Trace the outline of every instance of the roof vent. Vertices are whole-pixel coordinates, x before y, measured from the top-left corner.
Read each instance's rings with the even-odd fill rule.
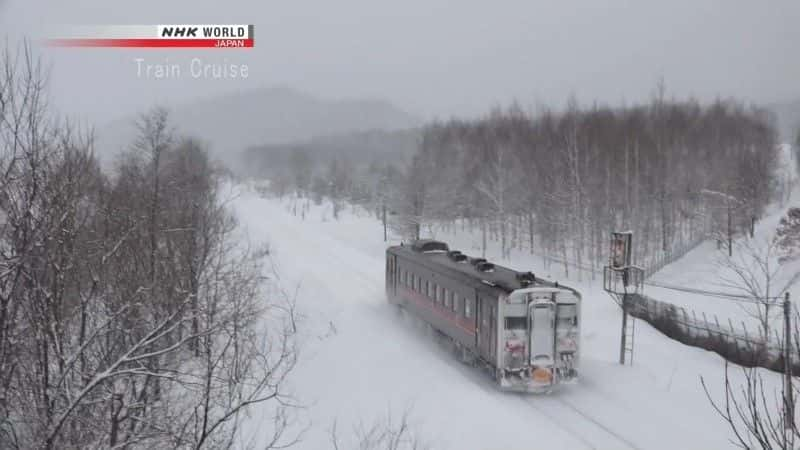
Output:
[[[473,266],[477,266],[477,264],[483,263],[488,261],[484,258],[470,258],[469,261]]]
[[[481,272],[490,272],[494,271],[494,264],[487,262],[483,262],[477,263],[475,266],[476,270],[477,270]]]
[[[448,252],[448,257],[452,260],[456,262],[466,262],[467,258],[467,256],[459,251],[457,250],[453,250]]]
[[[517,273],[516,277],[522,287],[526,287],[535,283],[535,275],[531,272],[521,272]]]
[[[446,243],[439,241],[427,239],[423,240],[418,240],[413,243],[412,247],[414,251],[419,252],[447,252],[449,249]]]

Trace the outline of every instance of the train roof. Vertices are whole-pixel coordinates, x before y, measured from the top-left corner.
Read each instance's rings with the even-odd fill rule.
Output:
[[[411,242],[409,245],[391,246],[388,251],[421,264],[432,270],[442,272],[442,268],[450,275],[473,285],[482,285],[498,289],[506,293],[519,289],[540,287],[561,288],[567,289],[579,295],[574,289],[536,277],[532,272],[519,272],[503,266],[493,264],[480,257],[470,257],[456,250],[451,250],[444,242],[428,239]]]

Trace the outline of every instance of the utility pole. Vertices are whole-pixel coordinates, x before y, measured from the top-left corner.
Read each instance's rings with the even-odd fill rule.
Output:
[[[384,238],[384,242],[386,242],[388,237],[387,234],[387,214],[385,200],[382,205],[382,218],[383,226]]]
[[[628,350],[631,354],[630,361],[632,364],[633,354],[634,317],[628,317],[631,303],[636,297],[630,298],[640,293],[643,276],[643,271],[639,268],[632,265],[632,232],[626,231],[624,232],[612,232],[611,241],[611,251],[609,265],[604,267],[604,290],[613,297],[622,310],[621,336],[620,343],[620,364],[624,365],[626,361],[626,353]],[[632,326],[629,334],[627,327]]]
[[[791,350],[791,305],[788,291],[784,300],[784,322],[785,326],[784,335],[784,429],[784,438],[785,448],[793,448],[794,426],[794,407],[793,400]]]
[[[620,357],[620,364],[623,365],[625,364],[626,337],[627,322],[628,310],[628,302],[627,285],[625,291],[622,295],[622,325],[621,334]]]
[[[730,258],[732,255],[732,236],[733,232],[732,217],[732,210],[735,201],[738,206],[743,206],[743,201],[729,194],[721,192],[704,189],[699,192],[702,194],[711,195],[723,198],[725,201],[725,206],[727,210],[727,230],[728,252]]]
[[[729,198],[727,202],[728,203],[727,214],[727,229],[728,245],[728,249],[729,257],[732,257],[732,214],[730,200]]]

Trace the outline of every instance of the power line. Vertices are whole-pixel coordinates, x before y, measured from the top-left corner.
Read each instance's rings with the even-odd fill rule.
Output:
[[[651,281],[645,281],[645,285],[677,291],[712,297],[724,300],[733,301],[743,303],[759,304],[761,305],[767,303],[767,301],[773,301],[777,303],[782,297],[778,296],[772,297],[765,297],[762,299],[755,299],[750,296],[743,295],[725,292],[705,290],[696,288],[692,288],[686,287]]]

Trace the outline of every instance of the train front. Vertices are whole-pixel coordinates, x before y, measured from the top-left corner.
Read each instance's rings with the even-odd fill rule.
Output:
[[[500,301],[498,352],[498,376],[501,386],[506,389],[528,392],[548,392],[558,384],[571,383],[577,381],[580,337],[579,327],[580,309],[580,296],[567,288],[534,288],[518,289]]]

